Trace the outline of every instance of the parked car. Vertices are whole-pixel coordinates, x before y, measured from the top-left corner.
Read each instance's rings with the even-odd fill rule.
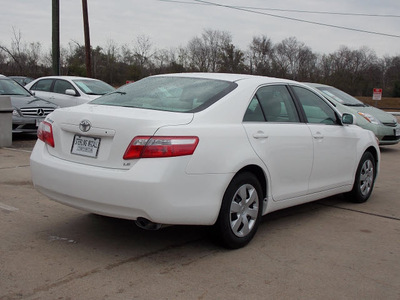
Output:
[[[30,77],[20,76],[7,76],[12,79],[21,85],[24,86],[34,80],[34,79]]]
[[[39,97],[50,101],[62,107],[67,107],[82,104],[97,98],[102,95],[115,90],[115,88],[108,84],[100,80],[90,78],[70,76],[50,76],[39,78],[24,86]]]
[[[152,76],[128,85],[83,105],[56,110],[43,121],[38,134],[39,138],[31,155],[31,172],[35,188],[55,201],[96,214],[134,220],[142,228],[157,229],[163,224],[212,225],[211,230],[227,248],[237,248],[245,245],[253,238],[262,216],[270,212],[344,192],[352,202],[364,202],[370,197],[379,168],[380,154],[377,140],[372,132],[353,125],[353,115],[345,113],[341,114],[318,92],[302,84],[282,79],[236,74],[195,73]]]
[[[354,115],[356,119],[356,124],[364,128],[372,131],[377,136],[380,145],[393,145],[399,143],[400,139],[400,125],[395,117],[389,113],[369,105],[365,104],[352,96],[334,87],[326,85],[313,83],[306,83],[307,85],[317,89],[334,105],[339,112],[344,113],[350,113]]]
[[[57,105],[34,96],[22,86],[13,80],[4,76],[0,75],[0,96],[9,96],[11,99],[11,104],[13,108],[12,119],[12,129],[13,133],[36,133],[39,124],[46,116],[57,108]]]

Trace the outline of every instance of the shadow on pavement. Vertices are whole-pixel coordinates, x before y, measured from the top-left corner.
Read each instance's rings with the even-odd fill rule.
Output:
[[[18,148],[33,149],[33,145],[34,146],[37,139],[37,137],[36,133],[32,134],[20,133],[16,134],[13,134],[12,137],[12,148]]]

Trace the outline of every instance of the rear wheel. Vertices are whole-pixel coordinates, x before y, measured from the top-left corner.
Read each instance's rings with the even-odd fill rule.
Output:
[[[256,233],[261,217],[263,200],[261,187],[259,181],[252,173],[244,172],[235,176],[229,185],[224,195],[221,208],[218,219],[213,229],[218,242],[225,247],[233,249],[242,247],[249,243]]]
[[[351,202],[358,203],[362,203],[367,201],[370,196],[372,192],[375,180],[376,170],[376,162],[374,156],[369,152],[363,153],[363,155],[358,166],[355,179],[354,185],[352,191],[347,194],[347,196]]]

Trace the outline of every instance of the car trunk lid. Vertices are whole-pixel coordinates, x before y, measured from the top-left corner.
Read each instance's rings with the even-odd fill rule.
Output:
[[[84,105],[57,110],[46,119],[52,125],[55,147],[47,147],[50,154],[61,159],[78,163],[108,168],[123,169],[129,169],[135,162],[122,159],[129,144],[135,136],[153,136],[159,128],[165,126],[173,126],[182,125],[190,123],[193,117],[193,113],[178,113],[134,108],[118,107],[100,105],[84,104]]]

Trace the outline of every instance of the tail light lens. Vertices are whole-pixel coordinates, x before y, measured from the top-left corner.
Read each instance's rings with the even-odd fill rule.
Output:
[[[53,136],[52,125],[49,123],[45,121],[44,121],[40,123],[37,131],[37,135],[40,140],[52,147],[56,146],[55,145]]]
[[[172,157],[179,156],[192,155],[198,145],[199,139],[198,137],[192,136],[136,136],[131,142],[125,152],[123,159],[153,158],[164,157]]]

